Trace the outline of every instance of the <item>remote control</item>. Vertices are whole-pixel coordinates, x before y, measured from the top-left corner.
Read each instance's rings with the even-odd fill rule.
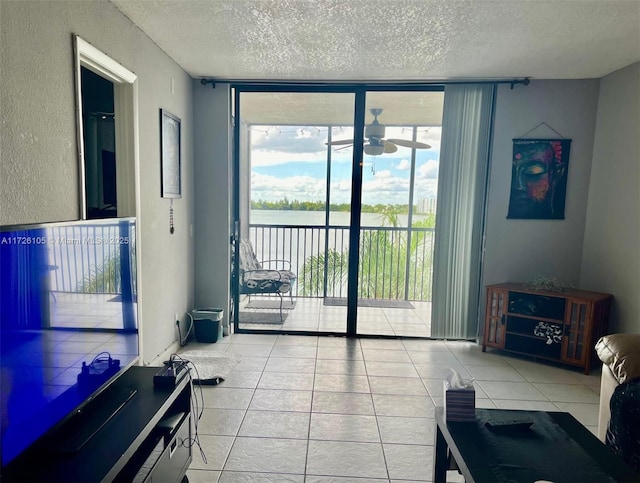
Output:
[[[520,431],[527,430],[533,425],[533,421],[513,420],[507,420],[503,421],[488,421],[484,424],[489,430],[494,431]]]

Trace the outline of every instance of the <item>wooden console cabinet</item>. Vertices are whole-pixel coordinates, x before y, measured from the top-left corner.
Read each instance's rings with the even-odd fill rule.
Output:
[[[607,334],[610,308],[613,297],[609,294],[579,290],[571,290],[563,292],[550,292],[527,289],[523,283],[503,283],[488,286],[484,335],[482,348],[483,352],[489,347],[537,357],[580,367],[588,374],[593,362],[597,361],[594,351],[594,345],[600,337]]]
[[[132,482],[181,482],[192,459],[191,386],[189,377],[184,377],[175,387],[168,389],[154,388],[153,377],[160,367],[131,367],[91,402],[77,420],[76,415],[42,438],[3,469],[2,481],[60,482]]]

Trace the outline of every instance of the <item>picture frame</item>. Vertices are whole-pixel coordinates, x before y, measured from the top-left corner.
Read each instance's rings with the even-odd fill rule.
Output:
[[[160,127],[161,161],[161,197],[175,199],[182,197],[181,188],[181,119],[164,109],[160,109]]]
[[[516,219],[561,220],[565,218],[565,206],[571,139],[552,139],[520,138],[513,140],[512,175],[507,219]]]

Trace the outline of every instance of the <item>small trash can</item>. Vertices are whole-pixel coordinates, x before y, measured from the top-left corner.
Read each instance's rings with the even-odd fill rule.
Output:
[[[194,332],[196,340],[199,342],[215,343],[221,335],[222,331],[223,308],[203,308],[201,309],[195,309],[191,311],[194,324]]]

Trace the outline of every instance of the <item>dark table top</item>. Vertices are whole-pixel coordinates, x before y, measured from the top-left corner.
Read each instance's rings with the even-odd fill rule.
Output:
[[[490,409],[476,409],[476,421],[464,422],[445,421],[444,408],[437,406],[435,415],[437,424],[445,439],[453,456],[468,482],[531,482],[546,480],[556,483],[567,482],[639,482],[638,474],[569,413]],[[527,428],[493,430],[486,427],[486,423],[512,422],[533,423]]]

